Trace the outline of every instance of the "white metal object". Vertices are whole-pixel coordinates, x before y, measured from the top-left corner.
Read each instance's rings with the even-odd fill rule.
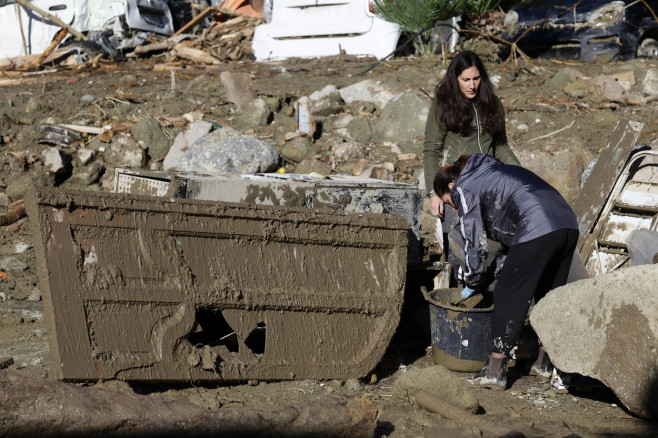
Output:
[[[309,98],[303,95],[297,102],[297,126],[298,124],[297,132],[302,132],[312,136],[313,133],[310,108]]]
[[[636,230],[658,230],[658,151],[650,150],[636,152],[631,156],[613,187],[591,237],[595,241],[590,253],[585,254],[587,271],[591,277],[615,270],[625,265],[630,259],[627,243],[632,232]]]
[[[367,0],[273,0],[271,22],[256,26],[252,46],[253,52],[257,61],[270,61],[296,57],[309,58],[336,55],[343,53],[359,56],[373,56],[379,59],[385,58],[395,50],[400,34],[399,25],[387,21],[370,12]]]
[[[117,32],[123,30],[121,26],[117,27],[114,22],[120,17],[125,17],[129,29],[147,31],[170,36],[174,32],[171,13],[165,0],[32,0],[31,4],[55,16],[81,33],[101,31],[109,27]],[[42,17],[34,11],[22,6],[18,7],[13,0],[0,0],[0,59],[42,53],[51,43],[60,28],[58,25]],[[25,36],[25,47],[21,35]]]

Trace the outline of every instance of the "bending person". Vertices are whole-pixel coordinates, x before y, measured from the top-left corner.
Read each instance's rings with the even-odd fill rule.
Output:
[[[434,177],[440,168],[455,161],[462,154],[486,153],[499,159],[506,164],[520,164],[507,142],[504,107],[494,92],[494,87],[480,58],[473,52],[465,51],[458,54],[451,62],[445,75],[438,85],[426,121],[423,155],[426,192],[430,200],[430,211],[432,215],[444,218],[444,206],[432,187]],[[455,243],[451,237],[448,245],[448,234],[456,224],[458,219],[452,211],[447,210],[442,228],[443,234],[442,246],[447,259],[452,265],[452,284],[454,285],[459,264],[451,248],[462,246],[460,242]]]
[[[463,154],[457,162],[441,169],[435,176],[433,188],[442,201],[458,211],[460,228],[465,244],[465,287],[461,295],[466,298],[473,293],[483,274],[487,257],[487,238],[501,243],[503,252],[507,252],[494,289],[493,344],[485,367],[469,381],[476,384],[505,388],[507,383],[506,372],[508,356],[517,343],[532,300],[539,301],[549,291],[566,283],[571,262],[579,234],[576,215],[558,191],[531,171],[519,166],[503,164],[489,155],[477,154],[469,156]],[[532,366],[534,371],[543,376],[550,375],[552,367],[542,346],[538,359]]]

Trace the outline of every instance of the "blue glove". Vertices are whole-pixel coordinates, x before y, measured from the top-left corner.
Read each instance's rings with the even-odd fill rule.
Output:
[[[476,290],[469,288],[467,285],[462,291],[460,294],[461,298],[464,299],[465,299],[471,296],[475,291]]]

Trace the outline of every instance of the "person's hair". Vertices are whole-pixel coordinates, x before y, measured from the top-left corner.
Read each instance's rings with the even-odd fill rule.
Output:
[[[437,195],[442,196],[450,191],[448,185],[455,182],[463,169],[470,155],[468,154],[462,154],[452,165],[448,165],[440,169],[435,176],[433,183],[433,188]]]
[[[449,130],[465,136],[469,135],[472,131],[473,112],[470,100],[461,92],[458,81],[459,75],[465,70],[474,66],[479,70],[481,82],[476,97],[478,102],[480,122],[485,131],[494,134],[502,129],[502,106],[498,104],[493,85],[481,60],[476,54],[470,51],[462,51],[451,62],[444,77],[437,86],[434,99],[437,107],[438,122],[442,122]]]

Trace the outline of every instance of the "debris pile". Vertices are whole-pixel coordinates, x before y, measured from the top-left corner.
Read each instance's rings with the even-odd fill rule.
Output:
[[[178,33],[169,38],[158,40],[135,48],[135,54],[143,57],[158,54],[164,54],[166,63],[173,67],[182,65],[182,61],[191,61],[195,63],[212,65],[227,62],[244,60],[249,59],[251,52],[251,39],[253,35],[255,26],[262,21],[258,18],[243,16],[239,16],[223,22],[215,22],[209,27],[203,30],[200,35],[184,33]]]

